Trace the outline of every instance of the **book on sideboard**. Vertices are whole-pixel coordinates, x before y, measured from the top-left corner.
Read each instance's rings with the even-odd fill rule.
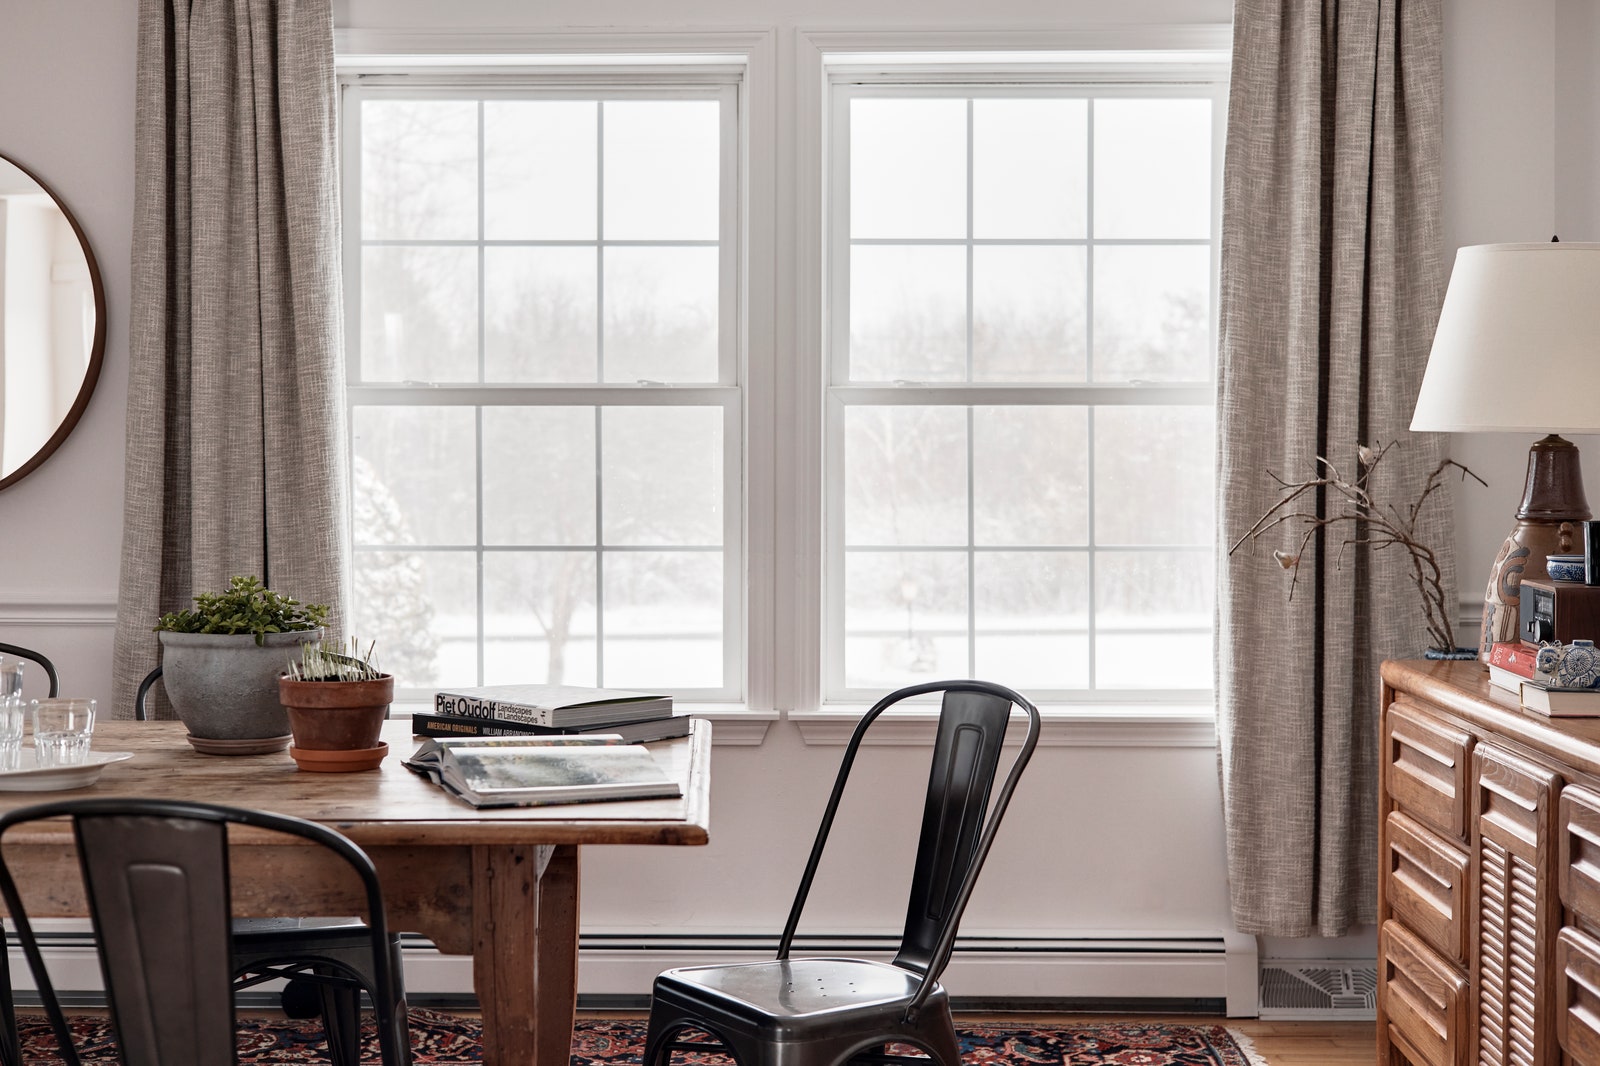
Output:
[[[608,734],[620,736],[625,743],[647,743],[687,736],[691,730],[692,718],[687,712],[646,719],[600,723],[576,727],[550,727],[492,718],[434,714],[419,712],[412,715],[413,735],[435,737],[480,736],[543,736]]]
[[[572,727],[664,717],[673,713],[671,696],[621,690],[549,685],[504,685],[460,688],[436,692],[434,710],[436,714],[460,717],[496,719],[549,727]]]
[[[679,786],[662,769],[645,747],[624,743],[615,735],[595,736],[487,737],[424,740],[404,765],[475,807],[523,806],[653,798],[673,798],[682,795]]]
[[[1505,642],[1492,645],[1488,666],[1491,691],[1498,690],[1515,699],[1517,705],[1527,710],[1553,717],[1600,717],[1600,689],[1560,687],[1549,682],[1550,675],[1539,673],[1536,666],[1537,647],[1515,642]]]

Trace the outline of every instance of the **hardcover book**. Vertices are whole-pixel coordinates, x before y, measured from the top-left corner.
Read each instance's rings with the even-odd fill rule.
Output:
[[[491,718],[549,727],[571,727],[661,717],[672,714],[671,696],[618,690],[546,685],[509,685],[464,688],[437,692],[435,699],[435,713],[460,717]]]
[[[551,736],[547,737],[425,739],[405,765],[474,807],[525,806],[649,798],[673,798],[682,795],[678,785],[663,771],[645,747],[622,744],[616,736]]]
[[[420,713],[412,714],[413,731],[415,735],[437,737],[486,736],[546,736],[607,734],[620,736],[623,743],[640,744],[687,736],[691,730],[693,718],[686,713],[632,721],[605,722],[577,727],[549,727],[502,719]]]

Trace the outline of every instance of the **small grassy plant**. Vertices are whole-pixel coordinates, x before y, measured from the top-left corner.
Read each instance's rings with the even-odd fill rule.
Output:
[[[341,645],[324,641],[302,645],[300,659],[290,661],[286,675],[291,681],[374,681],[384,676],[373,660],[375,641],[368,644],[365,654],[361,653],[358,640],[351,637],[347,650]]]

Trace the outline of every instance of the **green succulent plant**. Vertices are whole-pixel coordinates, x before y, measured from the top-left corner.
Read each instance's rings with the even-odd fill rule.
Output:
[[[162,615],[153,630],[182,633],[213,634],[254,634],[256,645],[264,645],[265,634],[316,630],[326,623],[327,605],[307,604],[265,588],[258,577],[240,575],[231,578],[227,590],[220,593],[202,593],[194,598],[196,607]]]

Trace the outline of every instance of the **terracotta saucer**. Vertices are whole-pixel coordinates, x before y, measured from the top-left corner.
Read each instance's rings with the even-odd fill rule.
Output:
[[[275,737],[239,739],[221,739],[197,737],[191,734],[185,737],[196,752],[212,755],[240,756],[273,753],[282,750],[290,744],[292,736],[288,734]]]
[[[381,742],[377,747],[364,749],[327,750],[303,749],[290,745],[288,749],[300,770],[316,772],[349,772],[376,769],[388,753],[388,744]]]

